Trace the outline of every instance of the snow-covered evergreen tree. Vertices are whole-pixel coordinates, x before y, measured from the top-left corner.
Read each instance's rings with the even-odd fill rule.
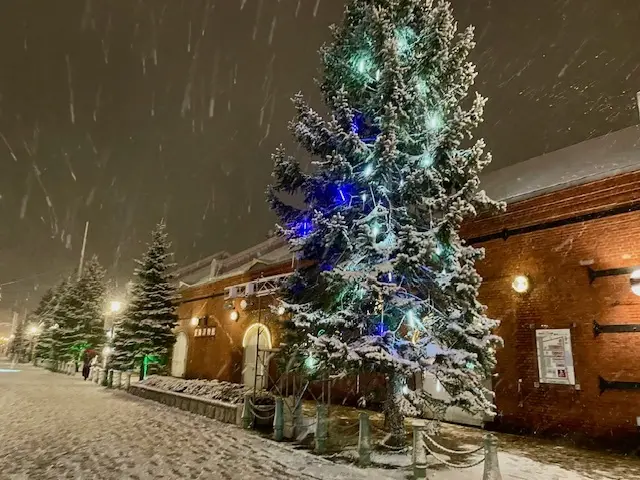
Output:
[[[80,359],[85,349],[101,351],[106,339],[104,327],[105,294],[106,288],[104,281],[105,272],[95,255],[86,265],[80,277],[74,287],[74,291],[79,301],[76,310],[72,313],[75,317],[75,335],[78,339],[73,347],[76,354],[76,359]]]
[[[58,363],[70,360],[68,352],[70,349],[70,344],[65,337],[67,333],[67,327],[70,323],[68,311],[69,311],[69,299],[73,285],[73,281],[69,278],[65,278],[55,287],[50,314],[51,326],[49,330],[51,348],[48,357],[51,367],[55,368]]]
[[[86,264],[81,276],[77,280],[70,279],[66,282],[64,293],[60,295],[55,311],[57,317],[55,322],[59,327],[56,333],[59,338],[58,353],[61,361],[80,361],[86,349],[100,349],[105,340],[104,321],[104,297],[105,289],[104,278],[105,272],[95,256]]]
[[[473,142],[472,131],[482,120],[485,99],[477,94],[464,102],[477,74],[468,56],[474,45],[472,27],[458,33],[449,2],[440,0],[349,0],[342,25],[333,29],[333,42],[322,49],[323,77],[320,82],[324,103],[330,114],[327,120],[310,108],[299,94],[294,101],[298,116],[290,127],[299,144],[317,159],[308,173],[281,149],[273,156],[275,181],[268,191],[269,201],[281,220],[281,232],[304,260],[312,260],[314,265],[299,269],[283,289],[283,302],[300,337],[299,351],[308,361],[298,363],[335,377],[369,370],[387,375],[386,417],[391,430],[390,443],[404,443],[403,415],[421,413],[429,409],[440,415],[451,404],[472,412],[492,412],[491,393],[483,385],[495,365],[494,347],[500,342],[492,333],[498,322],[488,318],[477,297],[481,279],[473,266],[484,252],[465,244],[459,234],[461,223],[480,209],[501,207],[479,190],[478,173],[491,161],[482,138]],[[452,399],[447,402],[437,401],[425,391],[407,389],[407,381],[425,372],[435,375]],[[306,208],[296,207],[282,195],[303,197]]]
[[[27,344],[27,340],[25,336],[26,325],[25,320],[19,317],[12,334],[11,340],[8,349],[9,354],[13,361],[20,362],[24,360]]]
[[[111,328],[112,336],[108,345],[111,352],[108,359],[108,365],[113,368],[123,371],[130,371],[134,369],[135,351],[135,344],[133,337],[135,329],[132,323],[127,321],[128,315],[127,316],[128,307],[124,311],[118,312],[114,314],[112,329]]]
[[[175,290],[172,284],[170,270],[174,266],[171,262],[170,243],[167,236],[165,223],[161,222],[152,233],[152,241],[142,259],[137,261],[138,266],[135,272],[136,280],[132,286],[129,301],[121,322],[114,330],[113,347],[111,363],[118,368],[127,369],[140,366],[145,357],[154,357],[165,363],[175,340],[173,330],[178,322],[174,304]]]
[[[82,348],[83,336],[81,321],[81,311],[83,307],[83,302],[79,285],[77,280],[69,279],[64,292],[61,295],[55,313],[56,315],[57,333],[59,341],[58,346],[58,355],[60,361],[67,362],[78,359],[78,350]]]
[[[37,337],[34,349],[34,358],[44,360],[49,360],[52,343],[51,329],[52,323],[52,310],[54,306],[55,298],[55,294],[53,289],[48,289],[41,298],[37,307],[33,312],[33,314],[39,326],[39,333]]]

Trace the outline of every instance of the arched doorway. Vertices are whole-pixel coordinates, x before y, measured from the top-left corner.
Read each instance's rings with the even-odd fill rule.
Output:
[[[252,388],[263,389],[267,387],[268,381],[268,354],[272,347],[271,335],[267,327],[259,322],[250,326],[245,332],[243,340],[244,353],[243,368],[243,384]]]
[[[183,332],[179,332],[176,337],[176,341],[174,345],[172,354],[171,375],[175,377],[184,377],[185,373],[188,349],[188,340],[187,335]]]

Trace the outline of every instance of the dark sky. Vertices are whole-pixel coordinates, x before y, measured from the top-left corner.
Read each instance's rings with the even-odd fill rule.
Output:
[[[160,218],[166,218],[179,262],[193,260],[221,249],[236,251],[264,239],[274,221],[262,198],[271,170],[269,155],[280,142],[293,145],[285,126],[294,113],[288,98],[302,89],[317,106],[318,96],[312,80],[319,66],[317,49],[328,36],[328,25],[341,19],[342,0],[7,0],[0,3],[0,284],[4,284],[0,310],[41,294],[43,289],[76,266],[85,221],[90,221],[88,254],[97,253],[111,275],[122,280],[131,274],[132,258],[141,254],[149,231]],[[482,132],[495,156],[494,169],[637,123],[634,92],[640,89],[640,51],[635,47],[640,23],[640,3],[635,0],[542,0],[534,2],[507,0],[453,0],[460,25],[475,24],[479,44],[474,55],[479,71],[478,89],[490,99]]]

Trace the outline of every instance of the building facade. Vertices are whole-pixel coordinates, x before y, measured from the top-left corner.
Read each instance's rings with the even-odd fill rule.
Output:
[[[485,259],[477,265],[483,280],[480,300],[488,306],[488,313],[502,322],[497,332],[504,340],[504,347],[497,352],[498,364],[493,384],[498,414],[491,426],[501,430],[568,436],[581,440],[636,447],[640,444],[638,434],[640,426],[640,297],[633,293],[631,277],[640,273],[640,129],[634,127],[533,160],[531,164],[511,167],[509,172],[499,171],[487,179],[489,193],[508,202],[508,208],[504,214],[479,219],[466,225],[465,232],[469,242],[486,249]],[[532,171],[541,171],[546,178],[535,177]]]
[[[273,295],[278,281],[293,271],[293,257],[284,243],[278,239],[271,239],[236,255],[219,254],[209,262],[201,262],[178,271],[177,276],[181,283],[178,307],[179,326],[176,330],[176,341],[171,365],[172,375],[180,377],[214,379],[263,387],[268,386],[269,366],[280,342],[280,327],[282,319],[271,307],[275,305]]]
[[[633,293],[630,278],[640,267],[640,127],[633,127],[488,174],[482,184],[491,197],[508,202],[506,213],[478,218],[463,227],[468,242],[485,249],[485,259],[477,267],[484,280],[479,299],[487,305],[489,315],[502,321],[497,333],[504,339],[504,347],[497,352],[498,363],[492,386],[496,396],[497,416],[491,420],[452,409],[446,415],[450,421],[510,431],[577,437],[586,440],[637,444],[640,421],[640,297]],[[281,240],[273,239],[233,256],[222,252],[177,272],[182,284],[178,313],[180,319],[172,366],[173,375],[189,378],[210,378],[266,387],[276,378],[274,361],[280,343],[283,318],[273,308],[276,283],[296,267],[295,258]],[[383,387],[379,378],[351,378],[335,386],[334,401],[354,402],[360,397],[375,401]],[[447,398],[436,379],[423,378],[413,383],[441,398]]]

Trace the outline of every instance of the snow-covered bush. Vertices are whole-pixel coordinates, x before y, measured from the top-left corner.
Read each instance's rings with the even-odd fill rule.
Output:
[[[215,380],[208,380],[198,379],[188,380],[156,375],[152,375],[140,383],[143,385],[168,391],[180,393],[193,396],[222,401],[235,404],[239,404],[243,403],[244,396],[248,393],[253,393],[253,388],[234,383]],[[269,392],[257,390],[255,393],[254,403],[259,404],[269,404],[274,403],[274,396]]]

